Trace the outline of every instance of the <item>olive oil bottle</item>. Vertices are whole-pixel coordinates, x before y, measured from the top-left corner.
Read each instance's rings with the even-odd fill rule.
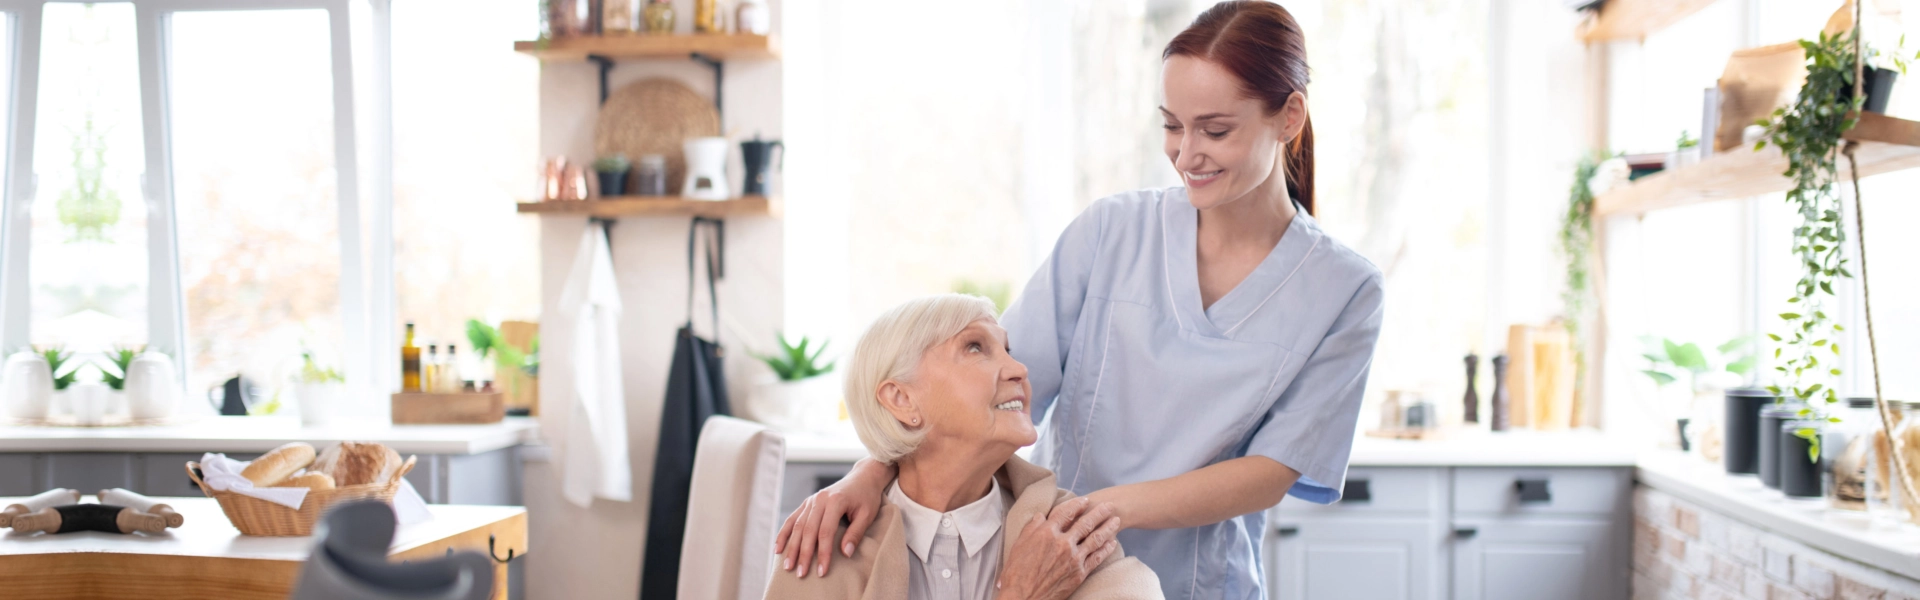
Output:
[[[423,382],[422,378],[420,348],[415,345],[415,324],[408,321],[403,345],[401,349],[403,384],[402,392],[423,392]]]

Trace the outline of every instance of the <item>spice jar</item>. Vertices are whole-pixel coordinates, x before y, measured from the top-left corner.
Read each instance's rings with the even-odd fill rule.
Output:
[[[757,35],[766,35],[770,32],[771,22],[770,10],[765,0],[742,0],[736,11],[735,25],[739,33],[745,33]]]
[[[1904,491],[1904,485],[1895,468],[1903,465],[1909,474],[1920,476],[1920,401],[1901,404],[1901,417],[1892,434],[1893,444],[1876,443],[1874,449],[1876,453],[1871,469],[1869,483],[1869,511],[1875,518],[1893,522],[1914,522],[1915,500]],[[1886,502],[1877,509],[1872,497],[1876,491],[1876,481],[1878,487],[1886,490]],[[1890,456],[1897,451],[1902,461],[1898,465]],[[1915,477],[1916,483],[1920,485],[1920,477]],[[1890,410],[1895,403],[1888,401]]]
[[[649,2],[645,7],[643,13],[645,24],[646,32],[652,34],[672,34],[676,26],[674,11],[670,2],[666,0],[655,0]]]
[[[1874,399],[1870,397],[1852,397],[1847,399],[1847,408],[1839,413],[1840,422],[1828,426],[1822,441],[1822,461],[1825,465],[1827,496],[1831,507],[1841,510],[1866,511],[1867,483],[1870,448],[1873,443],[1873,434],[1880,429],[1880,420],[1874,408]]]
[[[640,156],[635,176],[636,178],[634,190],[636,194],[646,196],[667,196],[666,182],[667,178],[665,156],[657,154],[649,154]]]
[[[717,0],[694,0],[694,32],[699,33],[722,33],[717,6]]]
[[[602,0],[602,29],[604,35],[615,36],[631,35],[637,29],[635,5],[639,0]]]

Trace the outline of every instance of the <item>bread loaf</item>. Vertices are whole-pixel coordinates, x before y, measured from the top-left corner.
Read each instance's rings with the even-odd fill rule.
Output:
[[[314,461],[315,452],[312,446],[301,442],[293,442],[277,448],[251,462],[242,472],[242,476],[253,482],[257,486],[270,486],[280,483],[297,471],[308,466]]]
[[[303,487],[315,490],[327,490],[335,488],[335,480],[326,473],[310,472],[286,480],[275,487]]]
[[[367,442],[344,442],[329,449],[314,465],[313,470],[331,475],[337,486],[349,486],[373,483],[383,483],[390,478],[401,462],[397,453],[383,444]]]

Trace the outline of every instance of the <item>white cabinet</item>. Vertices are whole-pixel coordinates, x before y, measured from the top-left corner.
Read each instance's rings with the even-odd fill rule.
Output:
[[[1467,521],[1456,522],[1461,531],[1453,548],[1453,598],[1457,600],[1532,600],[1548,598],[1571,600],[1608,600],[1625,597],[1624,578],[1608,576],[1614,563],[1615,524],[1611,520],[1581,519],[1573,520],[1533,521],[1494,520],[1478,523]]]
[[[1324,507],[1289,498],[1272,512],[1263,550],[1270,599],[1489,600],[1544,599],[1616,600],[1627,597],[1631,478],[1627,468],[1471,468],[1461,467],[1353,468],[1349,473],[1345,501]]]

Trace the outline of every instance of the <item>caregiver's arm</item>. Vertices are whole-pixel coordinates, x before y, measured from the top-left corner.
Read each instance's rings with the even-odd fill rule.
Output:
[[[896,467],[868,458],[863,458],[856,462],[851,471],[839,481],[807,498],[785,521],[776,535],[774,553],[782,555],[781,570],[792,571],[798,566],[797,576],[805,578],[811,565],[816,576],[824,576],[828,571],[833,553],[832,545],[837,541],[843,555],[851,557],[861,538],[877,516],[887,486],[897,475]],[[841,539],[831,540],[843,517],[850,523]]]
[[[1088,494],[1094,502],[1111,504],[1123,527],[1130,529],[1167,529],[1193,527],[1215,523],[1242,515],[1261,511],[1277,505],[1300,477],[1298,472],[1270,458],[1262,456],[1246,456],[1225,461],[1173,477],[1105,488]]]

